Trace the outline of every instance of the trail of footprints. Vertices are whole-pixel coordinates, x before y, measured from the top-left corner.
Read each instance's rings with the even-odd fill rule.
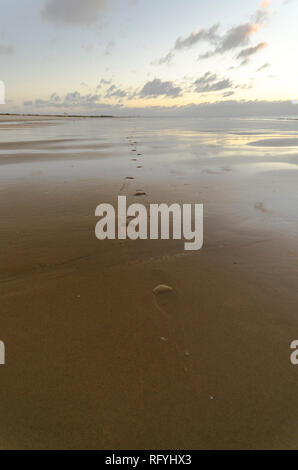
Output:
[[[179,297],[177,300],[177,295],[172,287],[164,284],[160,284],[153,289],[153,300],[155,307],[160,314],[162,319],[165,323],[164,327],[168,332],[167,336],[160,336],[160,341],[166,343],[170,346],[174,347],[181,359],[184,372],[187,373],[189,369],[189,364],[190,352],[183,347],[179,346],[176,341],[177,333],[184,335],[183,320],[181,317],[181,310],[179,307]],[[139,163],[139,158],[135,157],[141,157],[142,153],[138,152],[137,143],[133,135],[131,135],[126,137],[127,142],[134,157],[130,159],[133,162]],[[125,176],[125,182],[121,189],[122,190],[131,182],[136,180],[136,178],[132,176]],[[137,189],[134,194],[135,197],[139,197],[146,196],[146,192],[142,189]],[[132,217],[128,217],[126,223],[127,227],[133,218]],[[136,169],[141,169],[142,165],[138,164]],[[184,340],[181,342],[185,344]]]
[[[131,135],[126,137],[127,142],[131,152],[132,153],[137,157],[141,157],[142,153],[138,152],[137,147],[137,142],[134,137],[135,136]],[[137,189],[134,195],[135,197],[146,196],[146,192],[142,189]],[[134,180],[135,180],[135,178],[131,176],[127,176],[125,179],[127,183],[128,182]],[[139,163],[139,158],[131,158],[131,161],[134,162]],[[137,165],[137,169],[141,169],[142,165],[138,164],[140,165]],[[124,184],[121,189],[122,191],[126,186],[126,184]]]

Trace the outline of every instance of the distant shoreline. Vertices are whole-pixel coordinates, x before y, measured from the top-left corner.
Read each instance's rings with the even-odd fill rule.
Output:
[[[121,119],[140,118],[138,117],[147,118],[153,118],[157,116],[143,116],[135,115],[131,116],[127,115],[120,116],[110,115],[87,115],[65,114],[46,114],[24,113],[0,113],[0,117],[15,117],[50,118],[65,119],[78,118],[109,119]],[[274,116],[271,117],[267,116],[257,116],[253,117],[249,116],[246,117],[242,116],[229,116],[228,119],[248,119],[259,120],[257,119],[266,120],[291,121],[298,121],[298,117]],[[158,118],[172,118],[176,117],[183,118],[187,118],[210,119],[210,116],[204,116],[206,117],[198,116],[172,116],[174,115],[167,116],[163,115]],[[218,119],[224,119],[221,115]],[[216,118],[218,117],[211,117],[211,119]]]
[[[49,117],[54,118],[52,117],[61,118],[117,118],[117,116],[109,115],[81,115],[65,114],[67,115],[61,114],[35,114],[15,113],[0,113],[0,116],[9,116],[30,117]]]

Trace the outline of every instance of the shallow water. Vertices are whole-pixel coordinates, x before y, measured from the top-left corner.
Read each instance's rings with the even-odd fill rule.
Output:
[[[290,120],[217,119],[169,118],[62,119],[35,121],[30,122],[36,126],[28,129],[29,119],[23,129],[18,121],[16,127],[0,129],[0,185],[10,185],[15,188],[20,184],[42,184],[79,185],[94,184],[102,184],[108,181],[119,181],[119,186],[115,185],[115,195],[122,193],[127,185],[121,181],[132,177],[150,197],[154,195],[152,191],[146,191],[145,186],[167,180],[167,187],[176,188],[178,201],[187,196],[199,202],[201,197],[211,213],[225,206],[226,213],[232,212],[229,204],[237,202],[239,217],[253,209],[255,204],[262,203],[277,216],[292,224],[295,232],[297,223],[295,204],[298,200],[298,195],[296,187],[298,162],[298,142],[297,135],[298,121]],[[199,189],[213,187],[213,195]],[[0,126],[6,126],[6,122],[2,122]]]
[[[171,162],[176,168],[187,170],[189,162],[200,164],[200,170],[206,168],[217,169],[219,165],[237,165],[238,169],[248,160],[252,163],[270,162],[295,163],[298,155],[298,140],[294,138],[298,129],[298,121],[275,120],[207,119],[169,118],[90,119],[86,118],[51,121],[33,122],[37,127],[33,129],[19,126],[8,129],[5,122],[0,123],[0,164],[4,165],[26,160],[35,162],[38,167],[43,167],[47,172],[47,166],[44,162],[55,158],[56,172],[72,179],[72,175],[65,166],[65,161],[75,159],[77,166],[82,164],[82,174],[86,171],[82,162],[93,160],[87,163],[89,170],[93,167],[96,172],[102,168],[105,172],[112,166],[112,173],[121,167],[121,160],[127,157],[128,146],[126,138],[133,133],[133,140],[138,142],[137,147],[139,152],[143,153],[149,163],[153,165],[150,174],[155,177],[165,171],[163,163]],[[24,171],[24,167],[9,170],[19,176]],[[2,177],[6,174],[7,168],[1,168]]]

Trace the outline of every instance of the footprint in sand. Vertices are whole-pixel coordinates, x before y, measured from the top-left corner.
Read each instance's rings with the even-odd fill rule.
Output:
[[[122,190],[123,192],[126,187],[126,182],[124,182],[121,187],[119,191],[120,191],[121,194],[122,192]]]
[[[147,194],[142,190],[137,190],[135,194],[133,195],[136,196],[144,196]]]
[[[264,213],[270,213],[271,211],[265,208],[263,203],[261,202],[257,203],[254,206],[254,208]]]
[[[161,284],[157,286],[152,290],[152,291],[154,299],[154,304],[158,311],[162,314],[164,318],[170,318],[170,314],[168,312],[172,310],[171,307],[171,302],[170,304],[174,291],[172,287],[165,284]]]
[[[188,371],[189,359],[191,354],[186,346],[187,343],[184,326],[184,319],[181,313],[183,309],[180,304],[180,300],[177,294],[171,286],[164,284],[160,284],[153,289],[154,304],[156,308],[162,315],[159,320],[160,325],[167,334],[159,338],[163,341],[168,342],[169,346],[173,345],[180,358],[181,366],[186,373]]]

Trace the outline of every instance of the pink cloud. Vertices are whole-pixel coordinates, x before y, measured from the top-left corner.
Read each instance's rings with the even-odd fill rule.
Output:
[[[263,0],[261,4],[261,8],[266,9],[272,1],[273,0]]]

